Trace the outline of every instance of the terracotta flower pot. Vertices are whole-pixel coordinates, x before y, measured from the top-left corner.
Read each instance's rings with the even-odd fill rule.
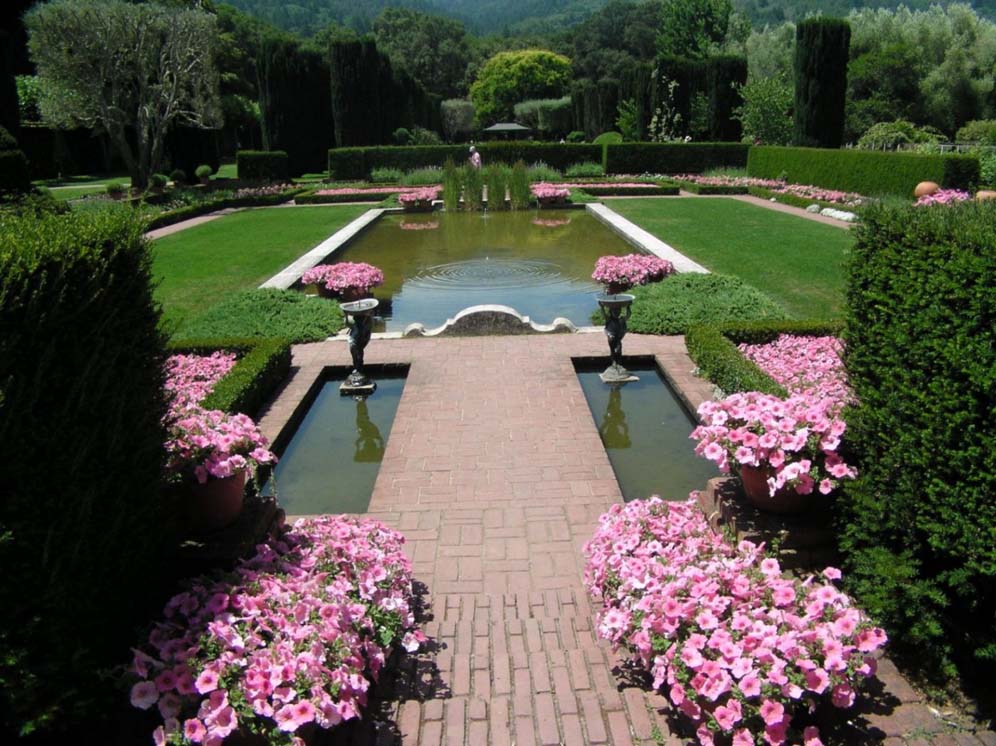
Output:
[[[786,486],[778,490],[773,496],[769,494],[767,480],[774,475],[774,470],[770,467],[755,467],[747,465],[743,465],[738,468],[744,493],[750,503],[763,512],[782,514],[793,514],[805,512],[811,509],[816,501],[815,495],[804,495],[797,493],[794,488]]]
[[[371,296],[370,290],[366,289],[351,287],[338,291],[327,288],[324,284],[320,283],[317,286],[319,296],[324,298],[337,300],[343,303],[357,301]]]
[[[243,505],[243,495],[247,477],[246,471],[243,470],[229,477],[209,480],[202,484],[196,481],[188,485],[182,500],[182,506],[187,528],[193,533],[206,533],[224,528],[235,522],[241,513]]]
[[[917,184],[914,191],[914,196],[919,199],[921,197],[933,194],[940,190],[940,186],[933,182],[925,181]]]

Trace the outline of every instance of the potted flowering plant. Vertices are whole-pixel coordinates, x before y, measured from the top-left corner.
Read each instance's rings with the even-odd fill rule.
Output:
[[[427,212],[433,210],[433,201],[437,199],[441,188],[433,186],[402,192],[399,196],[399,201],[406,212]]]
[[[701,423],[689,436],[698,441],[694,452],[715,462],[724,473],[734,470],[738,472],[748,499],[761,509],[771,512],[802,512],[814,502],[804,497],[816,493],[829,496],[843,479],[854,478],[857,472],[839,456],[838,449],[847,424],[839,417],[839,402],[810,392],[794,394],[785,399],[757,392],[736,393],[720,401],[705,401],[698,410]]]
[[[416,626],[411,564],[403,551],[404,536],[376,521],[342,516],[325,516],[297,522],[225,576],[199,577],[166,604],[163,619],[154,625],[146,643],[136,650],[129,673],[131,705],[142,710],[157,711],[162,718],[151,738],[157,746],[232,743],[313,744],[321,732],[360,717],[369,691],[397,645],[413,653],[427,637]]]
[[[671,262],[652,255],[630,254],[623,256],[606,255],[598,259],[591,278],[605,285],[606,294],[616,294],[624,292],[634,286],[660,281],[675,271]]]
[[[560,205],[565,203],[570,193],[567,188],[548,183],[538,183],[531,186],[531,191],[541,207],[555,205]]]
[[[244,414],[229,414],[219,410],[209,410],[193,405],[172,414],[168,426],[169,438],[166,443],[168,472],[184,486],[183,510],[191,530],[202,532],[220,529],[232,523],[241,514],[243,494],[248,473],[261,464],[274,464],[277,458],[267,447],[267,441],[254,421]]]
[[[347,301],[356,300],[368,296],[372,288],[383,284],[384,276],[382,270],[367,263],[342,262],[336,264],[315,266],[303,273],[301,280],[303,284],[316,284],[321,297],[332,298]]]
[[[875,675],[877,651],[888,641],[884,631],[873,626],[833,584],[842,574],[833,567],[803,581],[782,578],[780,564],[748,540],[733,546],[712,530],[693,498],[684,503],[667,503],[656,497],[613,506],[586,547],[585,585],[601,606],[595,627],[598,636],[629,652],[635,665],[646,670],[680,715],[692,721],[700,745],[729,744],[736,746],[795,743],[819,746],[819,731],[808,717],[818,706],[852,707],[860,681]]]

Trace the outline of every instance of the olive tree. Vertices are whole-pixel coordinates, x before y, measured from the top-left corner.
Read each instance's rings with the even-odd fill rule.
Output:
[[[125,163],[135,186],[145,188],[150,175],[161,168],[166,134],[176,123],[211,129],[221,124],[217,71],[214,61],[214,46],[217,35],[214,17],[200,10],[150,3],[134,4],[118,0],[53,0],[30,11],[26,16],[30,52],[42,84],[41,113],[46,122],[65,127],[83,126],[107,133]]]

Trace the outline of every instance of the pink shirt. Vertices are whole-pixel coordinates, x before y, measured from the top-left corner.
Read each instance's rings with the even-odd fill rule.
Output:
[[[475,168],[481,168],[481,158],[480,153],[475,151],[470,156],[470,164]]]

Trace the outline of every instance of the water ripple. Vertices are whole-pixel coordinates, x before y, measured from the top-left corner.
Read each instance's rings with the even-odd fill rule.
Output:
[[[552,261],[520,259],[486,258],[447,263],[421,269],[413,276],[406,280],[405,285],[420,288],[482,290],[493,288],[516,288],[545,286],[574,281],[581,278],[565,277],[562,266]]]

